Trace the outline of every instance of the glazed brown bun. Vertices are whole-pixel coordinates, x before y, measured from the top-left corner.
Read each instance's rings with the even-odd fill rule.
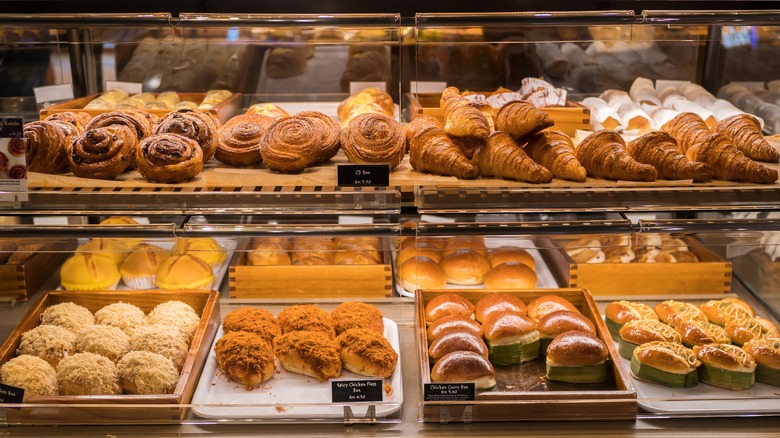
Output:
[[[452,293],[444,293],[433,298],[425,305],[425,319],[428,324],[446,316],[453,315],[458,315],[471,318],[474,312],[474,305],[469,301],[460,295]]]
[[[470,250],[476,252],[486,258],[488,253],[484,238],[480,236],[457,236],[445,240],[445,245],[443,255],[445,257],[455,252],[463,250]]]
[[[724,299],[722,300],[710,300],[700,305],[700,308],[710,322],[717,324],[721,326],[725,326],[727,322],[738,320],[755,316],[755,313],[750,306],[743,302],[728,301]]]
[[[494,313],[487,318],[483,324],[483,336],[486,341],[492,345],[506,345],[518,343],[530,343],[539,338],[536,322],[523,315],[517,315],[509,313]]]
[[[645,304],[641,303],[625,301],[616,301],[609,303],[605,309],[605,317],[610,320],[619,324],[624,324],[630,321],[636,320],[647,319],[658,320],[658,317],[652,309]]]
[[[744,351],[753,357],[756,363],[765,367],[775,369],[780,369],[780,339],[773,339],[766,338],[762,339],[755,339],[746,343],[741,347]]]
[[[708,344],[694,346],[692,349],[697,358],[704,364],[730,371],[743,372],[750,372],[754,371],[756,367],[756,363],[753,357],[737,346],[729,344]]]
[[[409,245],[401,247],[396,256],[396,265],[399,266],[409,259],[416,256],[426,257],[438,263],[441,261],[441,251],[429,244],[421,243],[414,245]]]
[[[535,271],[530,267],[522,263],[516,262],[506,262],[492,268],[485,277],[484,284],[487,289],[509,290],[516,289],[531,289],[537,287],[538,278]]]
[[[643,320],[633,320],[628,322],[623,325],[619,332],[620,338],[637,345],[655,341],[659,341],[672,342],[682,344],[682,339],[681,335],[668,325],[657,320],[645,319]]]
[[[701,363],[692,350],[678,343],[659,341],[655,341],[639,345],[636,347],[633,354],[637,361],[666,372],[677,374],[686,374],[696,369]]]
[[[466,332],[471,333],[481,338],[483,333],[481,324],[469,317],[458,315],[450,315],[438,319],[429,325],[426,331],[427,342],[429,346],[434,340],[448,332],[453,331]]]
[[[527,315],[527,308],[524,302],[516,296],[506,293],[499,292],[486,295],[477,302],[475,306],[475,319],[481,323],[485,321],[491,314],[508,312],[519,315]]]
[[[441,260],[440,264],[447,278],[448,283],[459,285],[475,285],[484,283],[485,277],[490,270],[490,265],[485,257],[479,253],[466,249],[454,251]]]
[[[524,264],[534,270],[536,269],[536,263],[534,258],[529,252],[522,248],[510,246],[503,246],[494,249],[489,252],[487,257],[489,262],[493,268],[501,264],[508,262],[516,262]]]
[[[488,359],[488,349],[482,338],[468,331],[459,331],[451,330],[437,337],[430,345],[428,351],[429,359],[431,363],[435,363],[445,355],[457,351],[470,351],[481,355]]]
[[[564,310],[549,313],[538,321],[537,328],[541,338],[554,338],[563,333],[571,331],[577,331],[589,333],[595,336],[596,332],[595,327],[592,321],[580,313]]]
[[[693,304],[672,300],[667,300],[655,305],[654,310],[660,320],[674,327],[679,323],[687,320],[708,321],[706,315],[702,312],[700,308]]]
[[[673,328],[681,335],[683,344],[690,346],[700,345],[714,343],[721,343],[726,344],[731,343],[731,339],[722,327],[706,321],[682,321]]]
[[[733,342],[738,345],[742,345],[751,340],[763,337],[763,326],[754,318],[744,318],[739,320],[730,321],[725,324],[724,329]]]
[[[561,366],[559,365],[577,366],[598,364],[604,362],[608,357],[608,350],[604,342],[599,339],[594,335],[586,332],[576,331],[570,331],[559,335],[551,342],[547,349],[547,364]]]
[[[450,353],[441,358],[434,366],[431,371],[431,378],[432,382],[474,382],[477,389],[487,389],[496,386],[495,371],[492,365],[486,358],[479,354],[472,352],[467,352],[460,351]]]
[[[566,310],[574,312],[580,312],[571,302],[557,295],[544,295],[533,300],[527,304],[528,312],[529,317],[537,321],[546,315],[553,312],[561,310]]]
[[[398,269],[397,278],[401,287],[408,291],[413,292],[419,289],[441,289],[445,287],[447,282],[446,276],[438,263],[426,257],[414,257],[405,261]]]

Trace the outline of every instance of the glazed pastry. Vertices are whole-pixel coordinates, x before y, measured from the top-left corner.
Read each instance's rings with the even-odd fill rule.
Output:
[[[315,122],[317,129],[322,135],[320,142],[320,150],[314,164],[320,164],[328,161],[335,156],[340,148],[340,125],[332,118],[319,111],[304,111],[295,115],[301,117],[305,117],[311,119]]]
[[[630,368],[633,375],[638,379],[661,384],[665,386],[677,388],[688,388],[698,385],[698,375],[697,370],[701,363],[693,351],[678,343],[659,341],[653,341],[636,347],[630,362]]]
[[[571,331],[576,331],[588,333],[594,336],[597,335],[595,327],[593,323],[590,319],[578,312],[562,310],[550,313],[546,315],[537,322],[537,328],[540,338],[540,352],[544,355],[553,339],[564,333]]]
[[[570,383],[595,383],[607,381],[610,375],[608,368],[609,351],[603,341],[593,333],[573,330],[557,335],[550,343],[546,353],[546,376],[548,380]]]
[[[307,51],[305,47],[276,47],[271,50],[266,57],[265,68],[266,74],[269,78],[278,79],[288,78],[300,75],[305,72],[307,65]]]
[[[527,308],[524,302],[516,296],[506,293],[498,292],[500,293],[490,293],[479,300],[475,305],[475,319],[479,322],[483,322],[491,315],[495,313],[500,313],[507,312],[522,315],[527,315]]]
[[[340,131],[338,123],[324,114],[314,111],[307,111],[277,120],[268,129],[261,140],[260,152],[265,163],[273,170],[283,173],[299,173],[307,167],[327,161],[338,151]]]
[[[117,124],[130,127],[135,133],[139,141],[149,136],[154,132],[154,128],[158,118],[152,114],[148,112],[140,110],[124,110],[122,111],[113,111],[101,114],[91,119],[84,130],[88,130]]]
[[[497,131],[490,135],[485,143],[478,146],[474,154],[473,161],[479,168],[482,176],[493,176],[535,183],[546,183],[552,181],[553,175],[549,170],[533,161],[510,135],[504,132]]]
[[[401,264],[397,271],[397,281],[405,291],[413,292],[419,289],[440,289],[445,287],[447,282],[447,278],[443,270],[437,262],[427,257],[416,256],[408,259]]]
[[[51,174],[63,173],[67,168],[67,145],[73,142],[79,134],[78,129],[72,124],[61,121],[44,121],[29,122],[23,126],[23,135],[27,142],[27,162],[29,171]]]
[[[780,386],[780,339],[776,338],[766,338],[749,341],[743,346],[743,350],[753,358],[757,365],[755,372],[755,377],[756,381],[775,386]]]
[[[693,352],[701,362],[698,372],[700,381],[716,386],[732,390],[743,390],[751,388],[755,382],[756,361],[747,353],[735,345],[712,343],[707,345],[698,345],[693,348]]]
[[[246,112],[246,114],[253,114],[262,115],[270,117],[275,120],[285,117],[289,116],[290,114],[282,108],[275,104],[271,103],[259,103],[251,106]]]
[[[265,132],[273,123],[274,119],[270,117],[256,114],[243,114],[232,118],[218,129],[217,140],[217,148],[215,152],[216,159],[228,165],[245,166],[261,163],[262,159],[260,152],[260,143]]]
[[[84,132],[88,123],[93,118],[89,113],[81,111],[68,111],[51,114],[43,120],[67,122],[75,126],[80,133]]]
[[[618,335],[612,338],[618,341],[619,347],[619,354],[626,359],[630,360],[636,347],[649,342],[660,341],[676,343],[682,344],[682,336],[670,326],[657,320],[646,319],[628,321],[620,330]]]
[[[652,308],[642,303],[621,300],[612,302],[605,307],[605,323],[613,339],[617,339],[619,332],[624,325],[631,321],[648,319],[658,321],[658,317],[655,313]]]
[[[218,144],[217,136],[220,123],[212,114],[203,111],[182,109],[169,113],[162,117],[157,124],[154,133],[157,134],[175,134],[195,140],[203,151],[203,163],[208,162],[215,154]]]
[[[175,134],[158,134],[145,138],[136,150],[136,165],[142,176],[148,180],[165,183],[177,183],[187,181],[198,175],[203,167],[203,151],[195,140]]]
[[[754,116],[745,113],[735,115],[719,121],[713,130],[722,133],[732,141],[737,148],[744,153],[747,157],[755,160],[776,163],[780,160],[780,153],[764,138],[761,127],[758,121]]]
[[[590,175],[605,178],[634,181],[654,181],[659,175],[653,166],[638,162],[629,155],[622,137],[614,131],[603,130],[589,135],[578,146],[576,152],[577,157]]]
[[[661,321],[670,325],[673,327],[682,322],[687,320],[702,321],[708,322],[708,320],[706,316],[699,307],[693,304],[674,300],[667,300],[658,304],[653,308]]]
[[[491,268],[484,278],[484,284],[486,289],[505,290],[532,289],[537,288],[538,278],[536,272],[526,264],[510,261]]]
[[[405,137],[402,125],[392,117],[378,113],[365,113],[355,116],[341,131],[341,146],[350,162],[357,163],[389,163],[391,169],[398,167],[405,153]]]
[[[574,147],[571,138],[563,132],[546,130],[530,138],[524,149],[527,154],[536,162],[548,169],[557,178],[581,182],[586,180],[587,170],[581,165],[576,156]]]
[[[489,262],[493,268],[507,262],[515,262],[524,264],[532,269],[536,270],[536,262],[532,255],[529,252],[522,248],[513,246],[502,246],[497,248],[491,249],[487,256]]]
[[[722,327],[706,321],[683,321],[675,325],[675,330],[681,335],[683,344],[690,347],[697,345],[702,345],[712,343],[731,343],[731,339]]]
[[[754,318],[746,317],[746,318],[730,321],[725,324],[724,329],[734,344],[741,346],[746,343],[752,340],[764,337],[762,325]]]
[[[425,307],[425,320],[427,324],[433,323],[435,321],[446,316],[453,315],[458,315],[468,317],[472,317],[475,308],[472,303],[458,294],[450,293],[445,293],[436,296],[429,300]]]
[[[468,351],[476,353],[488,359],[488,348],[482,338],[468,331],[460,331],[452,330],[440,335],[431,342],[428,351],[429,361],[434,364],[445,355],[457,351]]]
[[[437,338],[451,331],[464,332],[472,333],[476,336],[481,338],[483,331],[481,324],[467,316],[452,314],[438,319],[429,325],[426,332],[428,346]]]
[[[404,127],[412,167],[416,170],[422,172],[429,172],[434,174],[454,176],[458,178],[469,179],[477,178],[480,173],[479,168],[470,162],[467,158],[449,137],[437,119],[431,116],[421,116],[416,118]]]
[[[504,104],[500,109],[495,117],[495,122],[496,130],[503,131],[508,133],[518,140],[541,131],[554,125],[552,118],[545,112],[535,107],[526,101],[518,100]]]
[[[476,390],[490,389],[496,386],[496,374],[493,365],[484,357],[477,353],[459,351],[448,354],[441,358],[431,370],[431,382],[474,382]]]
[[[446,133],[453,137],[460,137],[472,141],[476,141],[480,143],[485,142],[490,134],[491,128],[485,113],[474,105],[471,101],[461,96],[460,92],[457,87],[450,86],[443,91],[440,101],[440,106],[443,111],[445,120],[444,129]]]
[[[660,177],[671,179],[691,179],[695,182],[704,182],[712,179],[712,172],[709,166],[705,163],[690,161],[681,154],[674,139],[669,135],[660,131],[655,131],[637,138],[629,142],[626,148],[629,154],[637,161],[655,167]]]
[[[489,263],[485,257],[479,253],[466,249],[453,252],[441,259],[440,265],[446,276],[448,283],[460,285],[475,285],[484,283],[485,277],[491,268]]]
[[[67,146],[67,160],[70,169],[76,177],[103,179],[114,179],[128,168],[133,160],[138,141],[132,130],[125,125],[110,125],[105,127],[88,130]]]
[[[709,321],[721,326],[725,326],[727,322],[755,317],[755,313],[750,306],[743,302],[733,302],[724,300],[710,300],[700,305],[700,308],[704,313]]]
[[[698,144],[706,142],[710,134],[709,129],[703,119],[695,113],[687,112],[683,112],[661,126],[660,130],[672,136],[676,141],[679,149],[684,155],[692,147]]]
[[[493,313],[483,322],[484,338],[488,347],[490,362],[497,365],[512,365],[527,362],[538,358],[540,354],[540,338],[536,322],[526,316],[509,313]]]
[[[535,321],[539,321],[545,316],[555,311],[566,310],[574,312],[580,312],[571,302],[564,298],[556,295],[544,295],[530,301],[527,305],[528,316]]]
[[[340,103],[337,109],[337,113],[342,126],[346,126],[350,119],[360,113],[367,112],[367,108],[372,109],[372,112],[381,113],[394,118],[395,112],[395,106],[392,97],[387,93],[377,88],[370,87],[362,89],[360,92],[350,96]]]

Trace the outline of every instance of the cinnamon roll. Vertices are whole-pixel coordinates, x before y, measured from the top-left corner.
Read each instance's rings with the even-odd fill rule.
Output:
[[[27,141],[27,163],[30,171],[51,174],[63,173],[67,169],[66,148],[78,135],[76,127],[66,122],[58,121],[44,121],[31,122],[24,125],[23,134]]]
[[[26,140],[23,138],[13,138],[9,140],[8,146],[8,150],[11,155],[15,157],[20,157],[26,155]]]
[[[213,157],[217,148],[217,132],[221,123],[216,118],[209,113],[197,110],[180,109],[163,116],[158,122],[154,132],[156,134],[177,134],[194,140],[199,144],[203,151],[203,159],[204,163]]]
[[[268,116],[276,120],[280,119],[280,118],[289,116],[290,114],[282,108],[272,103],[259,103],[251,106],[246,112],[246,114],[256,114]]]
[[[81,134],[86,130],[86,127],[92,117],[89,113],[81,111],[68,111],[66,112],[54,113],[43,119],[52,121],[56,120],[69,123],[75,126]]]
[[[136,161],[137,167],[142,176],[148,180],[166,183],[176,183],[189,180],[199,174],[203,166],[203,151],[195,140],[175,134],[155,134],[143,140],[136,150]]]
[[[375,113],[364,113],[354,117],[341,132],[341,146],[350,161],[356,163],[389,163],[391,169],[399,165],[405,153],[405,136],[403,128],[400,123],[393,118],[383,114]]]
[[[322,117],[311,116],[319,113],[310,110],[277,120],[265,133],[261,142],[260,151],[263,160],[272,170],[283,173],[299,173],[307,167],[322,162],[325,155],[324,150],[333,150],[332,143],[338,145],[339,129],[337,123],[323,114]],[[333,122],[329,124],[326,119]]]
[[[297,114],[298,116],[310,118],[316,122],[318,132],[321,134],[320,148],[320,152],[313,164],[318,164],[326,162],[336,155],[340,147],[340,128],[338,122],[321,112],[315,111],[305,111]]]
[[[256,114],[243,114],[232,118],[218,129],[218,145],[215,154],[216,159],[228,165],[245,166],[261,163],[262,159],[260,152],[260,143],[265,132],[274,123],[274,119],[268,116]]]
[[[134,132],[128,127],[123,125],[110,125],[105,127],[88,130],[67,146],[68,165],[73,174],[78,177],[102,179],[114,179],[124,171],[130,164],[138,142]]]
[[[9,178],[14,179],[26,179],[27,175],[27,168],[22,165],[15,165],[10,168],[8,172],[9,174]]]
[[[0,153],[0,172],[1,172],[5,171],[8,166],[8,161],[9,163],[8,157],[5,153],[1,152]]]
[[[153,134],[155,124],[159,118],[147,111],[129,109],[120,111],[113,111],[101,114],[91,119],[84,129],[88,130],[113,125],[123,125],[132,129],[135,133],[138,140],[139,141]]]

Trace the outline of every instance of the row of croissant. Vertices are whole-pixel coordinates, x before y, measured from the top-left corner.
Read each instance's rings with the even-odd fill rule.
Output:
[[[660,178],[701,182],[717,179],[755,183],[772,183],[778,179],[778,171],[750,159],[742,150],[774,150],[761,133],[758,123],[748,115],[733,118],[731,123],[720,124],[713,132],[697,114],[687,112],[681,113],[663,125],[659,131],[654,131],[627,142],[616,131],[602,130],[591,133],[575,147],[569,135],[550,129],[555,123],[546,112],[522,100],[511,101],[503,105],[493,117],[491,107],[469,101],[454,87],[449,87],[442,93],[441,104],[445,119],[443,126],[435,117],[421,116],[405,126],[411,163],[416,170],[468,179],[484,176],[494,176],[536,183],[551,182],[552,177],[581,182],[588,176],[629,181],[653,181]]]

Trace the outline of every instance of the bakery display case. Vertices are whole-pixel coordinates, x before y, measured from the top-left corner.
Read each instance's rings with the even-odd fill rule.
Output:
[[[761,337],[780,321],[780,307],[775,290],[778,179],[775,69],[778,11],[610,11],[490,12],[471,8],[469,13],[434,12],[367,14],[300,14],[198,13],[0,15],[4,60],[25,56],[29,66],[0,63],[0,74],[45,88],[72,84],[70,97],[40,99],[28,84],[14,85],[2,99],[2,116],[23,116],[26,123],[27,190],[1,189],[2,214],[14,220],[0,227],[9,261],[0,265],[0,333],[6,334],[0,366],[21,355],[20,337],[40,324],[45,308],[66,299],[96,312],[119,301],[139,306],[146,315],[169,297],[189,303],[201,319],[175,388],[167,394],[52,395],[5,399],[0,420],[14,435],[52,432],[47,426],[88,425],[87,433],[139,431],[133,425],[152,424],[162,433],[344,433],[434,434],[517,434],[528,434],[681,432],[684,428],[762,433],[777,427],[777,385],[763,362],[727,390],[711,371],[688,371],[682,388],[668,384],[666,372],[634,360],[609,310],[620,302],[656,310],[671,301],[698,308],[742,301],[756,321],[769,322]],[[500,291],[528,304],[543,296],[565,297],[594,328],[587,342],[598,342],[606,361],[572,371],[543,352],[519,364],[506,364],[500,356],[515,352],[485,335],[497,383],[492,389],[469,386],[467,377],[441,378],[430,350],[424,308],[437,297],[457,294],[473,304]],[[355,304],[349,318],[378,317],[382,327],[361,339],[340,334],[304,335],[340,372],[307,371],[284,355],[298,348],[284,328],[290,312],[306,309],[306,320],[337,319],[340,309]],[[367,340],[384,346],[385,369],[366,373],[343,356]],[[120,170],[87,166],[113,136],[136,146],[119,152]],[[228,355],[251,344],[249,372],[234,366],[247,357]],[[725,348],[744,360],[751,342],[740,339],[743,349]],[[231,330],[231,319],[243,314],[239,322],[250,326]],[[187,170],[159,163],[164,155]],[[32,60],[47,59],[46,74]],[[651,155],[675,156],[671,165]],[[699,350],[689,341],[683,356]],[[662,333],[679,331],[666,321]]]

